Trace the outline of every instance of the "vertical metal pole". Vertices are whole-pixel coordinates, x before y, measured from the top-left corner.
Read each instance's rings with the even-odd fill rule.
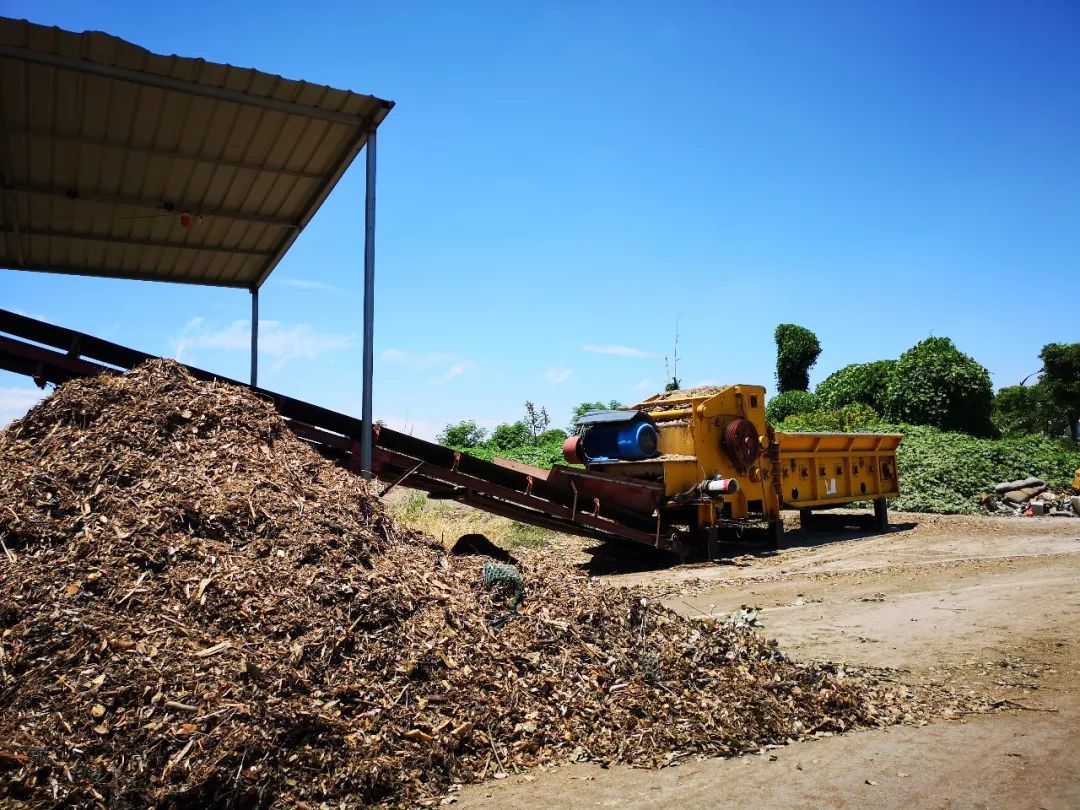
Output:
[[[376,134],[374,128],[368,135],[366,146],[366,185],[365,208],[364,261],[363,338],[363,372],[361,459],[362,476],[370,480],[372,465],[373,413],[372,398],[373,354],[374,282],[374,247],[376,198],[375,194],[376,180]]]
[[[250,368],[250,384],[252,388],[257,387],[258,355],[258,333],[259,311],[259,290],[254,288],[251,292],[251,345]]]

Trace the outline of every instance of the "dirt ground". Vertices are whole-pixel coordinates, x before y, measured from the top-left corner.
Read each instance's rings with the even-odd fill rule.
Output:
[[[892,531],[882,536],[847,531],[789,532],[784,550],[774,555],[748,547],[733,549],[726,563],[656,568],[657,560],[560,538],[551,550],[576,560],[611,583],[653,585],[673,609],[692,616],[722,616],[743,605],[758,607],[765,634],[775,637],[791,656],[897,668],[900,680],[944,682],[986,694],[1002,703],[994,714],[944,719],[926,726],[864,731],[796,744],[736,759],[691,761],[660,771],[575,765],[524,774],[461,790],[457,805],[464,808],[703,807],[1080,808],[1080,531],[1080,520],[952,517],[894,514]]]

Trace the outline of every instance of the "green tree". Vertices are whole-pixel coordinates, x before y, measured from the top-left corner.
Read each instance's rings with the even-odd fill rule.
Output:
[[[500,424],[493,429],[489,442],[490,446],[498,450],[507,450],[533,444],[533,434],[529,427],[523,420],[508,424]]]
[[[896,360],[881,360],[874,362],[848,365],[831,374],[816,387],[815,392],[819,401],[819,407],[826,409],[837,409],[848,405],[859,404],[867,406],[880,414],[885,412],[888,384],[896,364]]]
[[[664,391],[669,392],[680,390],[681,386],[681,381],[677,378],[673,377],[665,386]]]
[[[1037,435],[1060,436],[1065,432],[1067,424],[1065,416],[1056,408],[1047,386],[1041,383],[1030,386],[1018,385],[1005,387],[999,390],[994,398],[992,416],[994,424],[1005,437],[1018,437],[1026,435]]]
[[[537,445],[558,444],[560,447],[566,439],[568,434],[563,430],[559,428],[554,428],[543,431],[537,438]]]
[[[993,390],[988,369],[957,349],[949,338],[930,337],[900,355],[889,381],[886,394],[886,415],[889,419],[919,425],[930,425],[945,430],[961,431],[978,436],[989,436],[996,432],[991,420]]]
[[[529,427],[532,437],[533,444],[537,444],[537,437],[546,430],[551,421],[545,407],[541,406],[538,410],[530,400],[525,402],[526,417],[525,422]]]
[[[776,328],[774,335],[777,348],[776,377],[778,393],[793,391],[807,391],[809,387],[809,371],[815,364],[821,351],[820,344],[816,335],[808,329],[794,324],[779,324]]]
[[[798,390],[793,390],[778,394],[770,399],[766,406],[766,418],[772,425],[777,426],[789,416],[808,413],[816,410],[818,406],[818,401],[816,396],[810,392]]]
[[[618,401],[613,399],[606,403],[601,401],[589,402],[583,402],[573,408],[569,431],[572,434],[576,429],[576,423],[579,418],[589,411],[600,410],[615,410],[624,406]]]
[[[1071,438],[1075,441],[1080,441],[1080,428],[1077,423],[1080,418],[1080,343],[1064,344],[1052,343],[1044,346],[1039,356],[1043,363],[1043,374],[1039,385],[1045,385],[1053,405],[1067,422]]]
[[[448,425],[437,437],[438,442],[444,445],[455,448],[472,448],[482,444],[486,438],[486,430],[478,426],[474,420],[468,420]]]

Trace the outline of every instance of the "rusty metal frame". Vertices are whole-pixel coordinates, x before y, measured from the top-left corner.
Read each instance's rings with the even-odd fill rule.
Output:
[[[536,492],[545,483],[534,476],[468,457],[470,472],[459,468],[466,457],[453,451],[447,464],[413,456],[387,445],[395,443],[444,456],[449,450],[384,428],[374,428],[371,472],[389,484],[384,493],[408,479],[413,487],[446,496],[481,509],[529,524],[597,539],[623,539],[658,548],[665,547],[665,536],[673,539],[674,551],[683,545],[677,531],[665,531],[659,509],[655,514],[655,527],[645,528],[602,515],[602,499],[594,496],[591,511],[580,510],[577,487],[571,480],[572,503],[564,504],[551,492]],[[30,376],[40,385],[106,373],[115,374],[152,357],[90,336],[0,310],[0,338],[0,368]],[[360,444],[351,429],[358,420],[260,389],[252,389],[272,400],[293,432],[325,456],[358,473],[364,470]],[[239,383],[193,367],[185,367],[197,378]]]

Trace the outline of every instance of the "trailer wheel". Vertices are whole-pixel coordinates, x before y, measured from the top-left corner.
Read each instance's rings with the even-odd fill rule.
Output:
[[[885,532],[889,529],[887,499],[884,498],[874,499],[874,510],[875,526],[878,531]]]

